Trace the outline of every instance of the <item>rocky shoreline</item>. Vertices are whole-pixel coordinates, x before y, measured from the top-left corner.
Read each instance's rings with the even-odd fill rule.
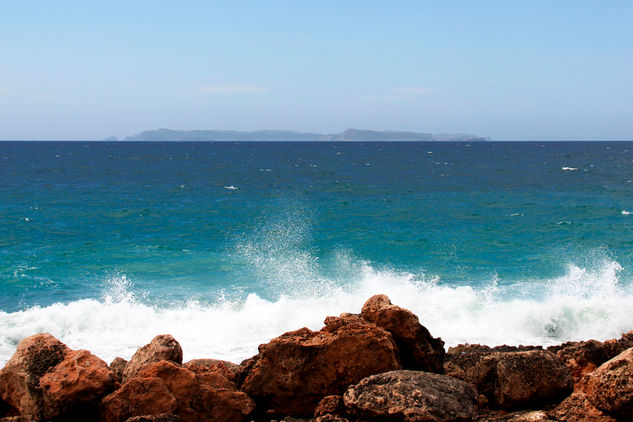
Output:
[[[325,325],[319,332],[304,328],[284,334],[259,347],[259,353],[239,364],[211,359],[197,359],[182,364],[182,348],[171,335],[160,335],[138,350],[129,361],[117,357],[110,365],[85,350],[72,350],[49,334],[36,334],[21,341],[15,353],[0,372],[0,421],[101,421],[105,422],[246,421],[313,421],[317,422],[390,421],[614,421],[633,419],[633,330],[615,340],[571,342],[545,349],[538,346],[504,346],[460,345],[445,352],[443,340],[433,337],[412,312],[392,304],[385,295],[377,295],[367,300],[360,314],[343,314],[325,319]]]

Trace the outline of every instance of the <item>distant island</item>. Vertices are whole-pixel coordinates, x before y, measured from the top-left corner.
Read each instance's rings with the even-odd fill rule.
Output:
[[[273,130],[246,131],[216,130],[181,130],[159,129],[146,131],[125,138],[121,141],[433,141],[474,142],[489,141],[489,138],[468,134],[459,133],[451,134],[438,134],[395,131],[380,131],[353,129],[348,129],[343,132],[335,134],[305,133],[301,132]],[[117,137],[111,137],[104,140],[111,141],[117,141]]]

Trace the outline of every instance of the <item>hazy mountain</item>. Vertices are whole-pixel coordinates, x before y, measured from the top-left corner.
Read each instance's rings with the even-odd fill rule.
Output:
[[[160,129],[145,131],[126,137],[123,141],[464,141],[468,142],[489,140],[488,139],[469,134],[437,134],[394,131],[380,131],[353,129],[348,129],[341,133],[332,134],[305,133],[292,131],[262,130],[249,132],[239,131],[207,130],[181,130]]]

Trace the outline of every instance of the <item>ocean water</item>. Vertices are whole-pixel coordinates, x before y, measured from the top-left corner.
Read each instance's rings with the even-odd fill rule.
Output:
[[[633,326],[633,144],[613,142],[360,143],[348,142],[246,143],[0,142],[0,365],[4,364],[23,337],[45,330],[74,348],[87,348],[108,362],[116,356],[127,358],[156,334],[171,333],[182,344],[186,360],[207,357],[239,361],[256,353],[257,346],[286,331],[303,327],[319,329],[325,316],[357,311],[372,294],[387,293],[394,303],[413,310],[427,328],[449,346],[465,342],[490,344],[554,344],[569,340],[618,337]]]

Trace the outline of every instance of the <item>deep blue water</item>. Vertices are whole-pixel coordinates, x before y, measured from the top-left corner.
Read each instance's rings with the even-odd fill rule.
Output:
[[[271,307],[288,298],[316,313],[322,304],[361,303],[373,288],[387,290],[421,312],[445,305],[428,301],[459,297],[467,287],[477,303],[455,301],[455,314],[465,307],[487,321],[483,314],[513,303],[534,304],[527,315],[546,308],[552,312],[528,322],[531,338],[567,339],[587,330],[581,316],[591,312],[614,332],[633,328],[633,320],[604,314],[631,303],[629,295],[633,264],[633,162],[633,144],[622,142],[359,143],[355,142],[240,143],[0,142],[0,312],[0,327],[7,326],[6,350],[30,329],[47,329],[44,319],[84,302],[99,306],[133,303],[160,312],[194,307],[211,312],[229,304],[238,316],[254,298]],[[587,301],[587,307],[575,309],[572,301]],[[593,303],[594,298],[606,292],[602,302]],[[574,300],[556,305],[563,296]],[[70,338],[81,333],[65,329]]]

